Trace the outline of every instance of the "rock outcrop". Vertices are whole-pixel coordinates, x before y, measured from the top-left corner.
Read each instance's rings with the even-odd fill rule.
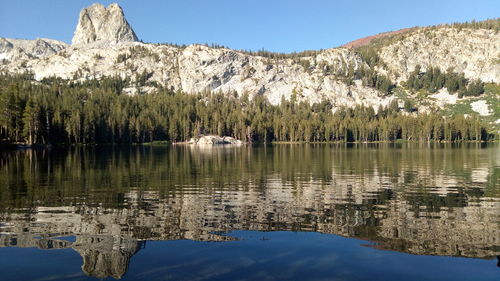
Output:
[[[209,135],[207,136],[203,136],[195,138],[191,138],[188,143],[190,144],[203,145],[238,145],[243,144],[243,142],[232,137],[226,136],[222,137],[218,136]]]
[[[97,3],[83,9],[80,13],[79,20],[72,42],[73,45],[86,44],[99,41],[103,42],[112,43],[130,42],[139,41],[135,33],[125,18],[122,8],[118,4],[114,3],[108,6],[107,8],[100,4]]]
[[[441,27],[437,28],[425,28],[415,29],[407,34],[404,38],[395,41],[382,48],[379,53],[380,57],[386,65],[389,72],[393,78],[403,82],[415,68],[415,66],[420,65],[425,69],[429,67],[438,67],[444,72],[450,69],[459,73],[464,73],[465,77],[469,79],[479,79],[486,82],[500,83],[500,33],[494,30]]]
[[[0,60],[5,60],[4,64],[21,60],[22,61],[26,61],[32,59],[36,59],[43,58],[48,56],[53,55],[64,49],[69,46],[65,43],[60,41],[42,38],[39,38],[35,40],[28,40],[16,39],[0,38]]]

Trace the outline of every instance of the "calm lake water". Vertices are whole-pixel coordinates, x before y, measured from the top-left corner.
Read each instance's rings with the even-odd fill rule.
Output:
[[[500,268],[497,264],[500,253],[500,146],[479,144],[461,145],[288,145],[196,148],[187,146],[75,147],[36,151],[0,151],[0,280],[92,280],[100,279],[145,280],[480,280],[500,280]]]

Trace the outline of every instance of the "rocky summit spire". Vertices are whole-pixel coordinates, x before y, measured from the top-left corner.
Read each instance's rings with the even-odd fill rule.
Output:
[[[84,9],[80,12],[79,20],[72,42],[73,45],[80,44],[86,44],[98,41],[113,43],[138,41],[136,34],[126,20],[122,9],[117,3],[110,4],[106,9],[102,4],[96,3]]]

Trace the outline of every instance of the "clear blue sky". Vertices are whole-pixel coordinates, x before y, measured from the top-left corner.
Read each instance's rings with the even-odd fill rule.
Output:
[[[216,43],[238,49],[257,50],[263,48],[273,51],[286,52],[335,47],[352,40],[386,31],[396,30],[407,27],[432,25],[442,23],[459,22],[500,17],[500,0],[323,0],[163,0],[125,0],[127,1],[99,1],[105,5],[116,2],[121,5],[129,22],[140,39],[146,42],[187,44],[196,43]],[[0,0],[0,37],[31,39],[42,37],[60,40],[70,43],[78,18],[79,10],[97,1],[71,0]]]

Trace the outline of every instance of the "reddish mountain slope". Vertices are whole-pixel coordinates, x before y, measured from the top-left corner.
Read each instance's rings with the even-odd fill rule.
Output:
[[[358,47],[363,46],[369,43],[374,39],[405,32],[414,29],[414,27],[412,28],[407,28],[395,31],[386,32],[358,39],[345,44],[340,47],[350,48],[354,48]]]

